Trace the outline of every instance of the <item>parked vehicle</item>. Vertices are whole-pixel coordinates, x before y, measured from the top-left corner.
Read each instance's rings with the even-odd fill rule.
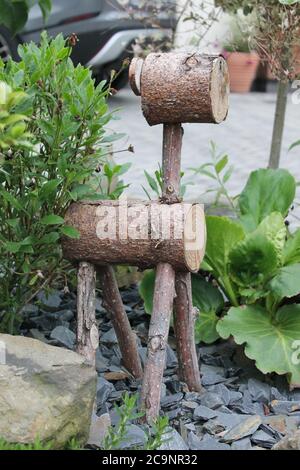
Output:
[[[46,29],[51,36],[55,36],[60,32],[67,36],[74,33],[78,36],[79,41],[73,52],[72,58],[75,64],[79,63],[92,67],[95,75],[98,79],[106,78],[112,69],[119,69],[124,58],[130,56],[132,43],[139,37],[144,37],[148,40],[154,39],[160,30],[160,34],[170,35],[172,26],[172,18],[167,12],[159,15],[156,19],[155,23],[147,20],[151,13],[145,6],[145,11],[139,11],[139,19],[135,19],[135,15],[130,15],[122,0],[53,0],[53,7],[46,24],[44,23],[41,11],[38,6],[34,6],[30,12],[28,21],[24,30],[15,36],[5,27],[0,26],[0,56],[5,62],[10,55],[16,60],[18,56],[17,49],[20,43],[32,41],[39,43],[41,30]],[[118,87],[122,86],[127,78],[127,73],[118,77]],[[125,3],[134,8],[137,3],[133,0]]]

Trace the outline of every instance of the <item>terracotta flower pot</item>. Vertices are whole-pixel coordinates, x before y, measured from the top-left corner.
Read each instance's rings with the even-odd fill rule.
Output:
[[[259,55],[255,52],[248,53],[240,52],[225,52],[224,55],[227,61],[229,69],[230,81],[230,87],[232,92],[239,93],[246,93],[250,91],[253,82],[256,76],[257,69],[260,61]]]

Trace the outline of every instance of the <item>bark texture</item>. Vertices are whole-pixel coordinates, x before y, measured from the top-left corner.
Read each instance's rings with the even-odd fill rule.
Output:
[[[173,52],[164,54],[154,53],[148,55],[143,64],[140,79],[138,75],[133,84],[134,92],[137,88],[136,83],[140,81],[140,91],[142,99],[142,107],[143,113],[149,125],[172,123],[220,123],[227,117],[229,102],[229,77],[227,65],[225,59],[219,56],[207,56],[196,53],[192,54],[183,52]],[[134,66],[132,72],[138,68]]]
[[[99,336],[95,313],[95,284],[96,280],[95,275],[95,270],[93,265],[86,262],[80,263],[78,268],[77,301],[77,347],[76,349],[78,353],[86,357],[87,361],[93,365],[95,365],[96,350],[99,345]]]
[[[175,292],[175,272],[170,264],[161,263],[157,266],[153,304],[153,310],[150,323],[147,355],[148,353],[147,362],[145,368],[141,396],[141,406],[143,411],[145,411],[145,418],[149,423],[159,416],[162,378],[165,365],[166,350],[171,316],[173,309],[173,303]]]
[[[98,271],[100,275],[103,298],[103,305],[110,314],[112,323],[117,337],[122,356],[122,360],[125,367],[135,378],[142,378],[142,368],[137,346],[137,341],[135,333],[132,330],[127,316],[124,307],[112,266],[106,266],[108,267],[99,268]]]
[[[124,206],[117,201],[100,201],[98,202],[90,202],[76,203],[71,205],[65,217],[66,224],[74,227],[80,232],[80,239],[64,238],[63,243],[63,251],[66,258],[72,261],[87,261],[95,265],[118,264],[126,264],[144,269],[154,267],[160,262],[169,262],[176,270],[197,272],[204,255],[206,238],[205,217],[201,205],[183,204],[164,205],[156,202],[133,202]]]
[[[169,204],[178,202],[181,200],[180,195],[181,165],[181,155],[183,131],[181,124],[165,124],[163,132],[163,183],[162,202]]]
[[[174,325],[178,357],[179,367],[180,379],[187,384],[190,391],[201,392],[202,388],[201,384],[199,368],[196,351],[194,331],[195,319],[195,310],[193,307],[192,294],[191,277],[190,273],[178,273],[176,275],[175,287],[176,291],[174,314]]]
[[[289,82],[284,82],[280,81],[278,84],[277,98],[275,115],[271,148],[269,163],[269,168],[275,169],[279,168],[281,153],[283,136],[285,120],[289,87]]]

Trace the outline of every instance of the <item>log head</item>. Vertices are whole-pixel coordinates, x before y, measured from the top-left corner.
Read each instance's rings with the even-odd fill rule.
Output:
[[[136,58],[132,60],[129,72],[129,78],[132,89],[136,95],[141,96],[143,114],[149,125],[172,123],[220,123],[225,120],[228,113],[229,101],[229,75],[226,60],[221,56],[200,55],[200,53],[172,52],[170,53],[153,53],[148,55],[146,59]]]

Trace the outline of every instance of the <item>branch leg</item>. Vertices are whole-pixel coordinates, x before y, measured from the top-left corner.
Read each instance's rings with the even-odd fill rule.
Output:
[[[95,365],[96,350],[99,345],[99,337],[98,328],[96,323],[95,310],[95,281],[96,279],[94,266],[92,264],[85,262],[80,262],[78,269],[78,279],[77,302],[77,352],[82,355],[85,356],[89,363]]]
[[[117,283],[114,271],[112,266],[106,266],[98,269],[100,276],[103,295],[103,305],[111,316],[111,320],[117,337],[122,356],[123,363],[125,367],[135,378],[142,378],[142,368],[137,346],[136,336],[132,330],[127,316],[124,307]]]
[[[157,266],[153,304],[153,310],[150,323],[148,345],[148,355],[144,373],[141,396],[141,407],[145,414],[145,419],[149,422],[153,421],[159,414],[161,391],[161,387],[165,365],[166,351],[171,316],[173,309],[173,304],[175,292],[175,273],[170,264],[162,263]]]
[[[191,273],[176,273],[175,287],[176,291],[174,314],[174,324],[176,339],[177,352],[178,356],[180,379],[186,383],[190,391],[201,392],[202,388],[201,385],[200,374],[196,351],[194,331],[194,326],[195,320],[192,299]]]

